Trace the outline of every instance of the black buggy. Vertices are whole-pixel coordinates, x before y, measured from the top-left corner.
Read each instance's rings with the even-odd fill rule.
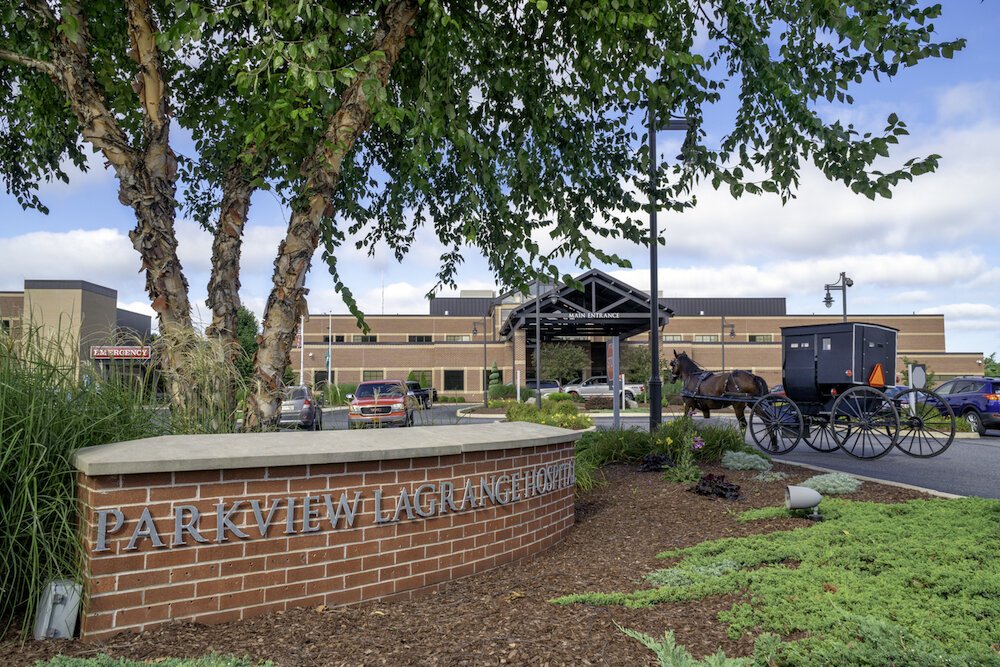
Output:
[[[897,329],[861,322],[782,327],[783,347],[783,384],[785,395],[770,393],[753,403],[748,428],[756,445],[769,454],[785,454],[803,440],[816,451],[827,452],[840,448],[849,455],[864,459],[875,459],[885,455],[895,446],[907,454],[918,457],[936,456],[949,447],[955,435],[955,416],[947,402],[929,389],[911,388],[891,398],[883,392],[887,382],[895,379]]]

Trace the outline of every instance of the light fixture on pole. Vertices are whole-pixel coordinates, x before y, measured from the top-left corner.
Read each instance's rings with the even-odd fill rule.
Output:
[[[834,301],[830,290],[842,291],[843,295],[842,299],[843,305],[843,321],[847,323],[847,288],[852,287],[854,283],[852,279],[846,276],[846,272],[841,272],[838,281],[832,284],[828,284],[824,285],[826,292],[823,302],[827,308],[831,308]]]
[[[649,381],[649,397],[650,405],[649,428],[651,433],[662,424],[662,379],[660,375],[660,336],[658,282],[657,179],[656,129],[688,131],[690,122],[685,118],[669,118],[661,127],[657,127],[655,107],[651,98],[647,98],[648,114],[648,123],[649,215],[650,287],[650,327],[651,375]]]
[[[728,329],[730,339],[731,338],[735,338],[735,325],[726,322],[726,318],[723,314],[721,317],[721,333],[720,337],[721,347],[721,370],[724,371],[726,367],[725,362],[725,343],[726,333]]]

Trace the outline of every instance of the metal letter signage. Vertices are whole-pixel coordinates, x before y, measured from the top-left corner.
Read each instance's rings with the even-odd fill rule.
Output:
[[[91,359],[151,359],[151,346],[91,346]]]
[[[581,312],[577,313],[566,313],[566,317],[569,319],[617,319],[620,317],[620,313],[608,312]]]
[[[232,538],[243,540],[266,538],[278,510],[285,510],[284,535],[351,529],[366,500],[361,491],[343,492],[337,497],[332,495],[274,498],[268,507],[262,500],[241,498],[212,504],[212,526],[205,532],[198,527],[203,514],[193,505],[179,505],[172,509],[173,529],[172,540],[161,539],[148,506],[141,508],[139,517],[130,519],[120,508],[98,510],[96,514],[97,536],[95,552],[110,551],[107,537],[128,527],[130,538],[123,551],[136,550],[141,542],[149,540],[154,548],[168,549],[195,543],[226,543]],[[376,525],[386,525],[492,506],[501,506],[575,486],[575,461],[537,466],[520,471],[454,481],[424,482],[411,491],[400,486],[396,495],[387,494],[384,488],[375,488],[371,500]],[[245,532],[238,527],[247,524],[236,519],[247,513],[252,514],[255,531]],[[462,489],[462,499],[456,503],[456,492]]]

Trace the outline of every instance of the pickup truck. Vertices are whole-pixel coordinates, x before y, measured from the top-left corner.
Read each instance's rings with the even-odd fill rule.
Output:
[[[611,396],[613,392],[607,376],[594,376],[584,381],[575,380],[563,386],[562,391],[579,397],[600,396]],[[623,393],[626,400],[634,401],[637,395],[644,392],[645,388],[643,384],[626,382],[623,387]]]
[[[422,388],[419,382],[407,380],[405,383],[409,392],[413,394],[419,404],[425,409],[431,409],[433,402],[437,400],[437,391],[434,387]]]
[[[369,426],[397,425],[407,427],[412,426],[414,422],[414,411],[418,405],[418,399],[412,395],[403,381],[397,380],[362,381],[357,387],[355,394],[349,394],[348,425],[350,429],[363,428]]]

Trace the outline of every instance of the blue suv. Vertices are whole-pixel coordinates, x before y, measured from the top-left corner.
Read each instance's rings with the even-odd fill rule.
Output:
[[[973,431],[983,435],[988,428],[1000,428],[1000,379],[984,377],[959,377],[944,383],[933,390],[950,404],[956,416],[967,420]]]

